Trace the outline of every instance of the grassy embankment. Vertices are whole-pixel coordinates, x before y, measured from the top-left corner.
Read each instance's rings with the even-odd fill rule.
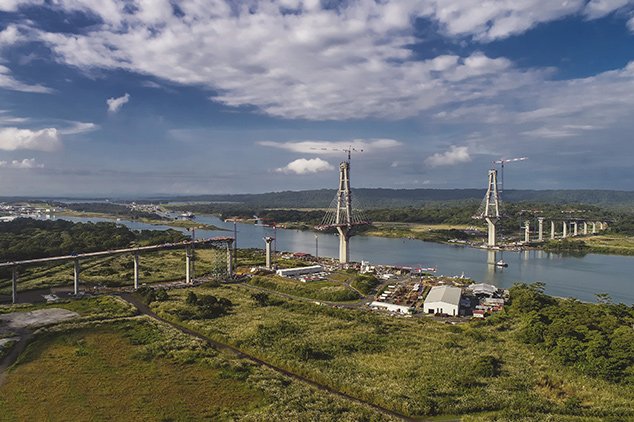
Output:
[[[343,420],[387,420],[383,416],[368,408],[314,389],[243,359],[210,348],[202,341],[144,317],[136,317],[116,321],[76,322],[62,324],[38,335],[8,373],[4,383],[0,388],[0,420],[49,420],[53,421],[76,420],[125,420],[134,421],[157,420],[315,420],[320,418]],[[94,301],[83,300],[55,306],[75,309],[89,304],[92,310],[82,312],[82,319],[128,315],[126,304],[118,312],[112,309],[107,313],[94,312]]]
[[[131,255],[120,255],[118,256],[84,260],[81,264],[81,277],[82,289],[99,285],[106,286],[116,286],[131,285],[133,281],[133,260]],[[185,250],[177,251],[165,251],[145,253],[140,256],[140,283],[153,283],[185,279]],[[18,291],[23,291],[46,287],[69,286],[73,284],[73,262],[65,262],[64,263],[35,266],[31,266],[20,269],[18,284]],[[212,273],[222,273],[226,268],[226,251],[210,249],[196,249],[195,271],[197,275]],[[11,279],[0,279],[0,294],[10,295]]]
[[[556,252],[587,253],[597,253],[623,255],[634,255],[634,236],[630,236],[614,233],[607,233],[598,235],[586,236],[575,238],[568,238],[564,240],[557,240],[548,242],[545,246],[545,250]]]
[[[610,417],[623,420],[634,417],[634,389],[583,375],[573,369],[556,363],[539,349],[519,342],[514,334],[517,328],[512,320],[472,323],[456,326],[441,324],[425,319],[400,319],[363,311],[331,308],[277,297],[266,306],[252,296],[254,292],[243,286],[192,289],[200,296],[209,295],[229,300],[234,305],[229,314],[212,320],[180,318],[197,313],[195,306],[186,304],[186,291],[172,291],[168,301],[152,303],[153,308],[161,315],[215,339],[235,346],[265,360],[360,398],[413,416],[432,415],[465,415],[465,420],[545,420],[595,420]]]

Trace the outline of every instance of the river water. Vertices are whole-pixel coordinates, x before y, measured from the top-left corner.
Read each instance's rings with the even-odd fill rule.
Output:
[[[438,275],[464,275],[479,282],[486,282],[506,289],[516,282],[545,282],[547,294],[563,297],[572,297],[585,301],[596,301],[596,293],[608,293],[613,301],[634,305],[634,257],[596,254],[590,254],[580,257],[550,253],[535,250],[516,252],[511,251],[497,252],[493,258],[490,251],[462,246],[448,245],[409,239],[400,239],[363,236],[355,236],[350,239],[350,258],[355,261],[367,260],[374,264],[398,265],[417,267],[436,267]],[[276,235],[277,251],[305,252],[315,254],[317,245],[320,257],[338,257],[338,239],[336,235],[319,233],[316,243],[315,232],[277,228],[276,233],[270,228],[252,224],[236,223],[238,248],[264,248],[263,237]],[[215,216],[201,215],[196,217],[196,221],[214,225],[231,231],[196,230],[196,237],[233,236],[233,223],[225,222]],[[163,230],[171,227],[154,225],[124,220],[117,222],[135,230],[146,229]],[[92,221],[113,221],[101,218],[61,217],[67,220],[79,222]],[[498,268],[490,263],[502,258],[510,265],[506,268]]]

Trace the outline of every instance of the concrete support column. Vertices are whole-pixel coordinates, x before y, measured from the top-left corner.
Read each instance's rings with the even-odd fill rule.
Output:
[[[186,251],[186,283],[189,284],[192,282],[191,277],[191,248],[187,246]]]
[[[597,226],[596,222],[592,222],[592,234],[596,234],[596,226]]]
[[[233,262],[231,250],[231,242],[227,243],[227,272],[229,277],[233,277]]]
[[[139,287],[139,256],[137,252],[136,254],[135,252],[133,261],[134,263],[134,289],[138,289]]]
[[[265,247],[265,256],[266,268],[268,269],[272,269],[272,268],[271,245],[273,241],[273,237],[265,237],[266,246]]]
[[[555,222],[553,221],[551,221],[551,227],[550,240],[555,239]]]
[[[488,225],[488,241],[487,243],[488,247],[495,247],[496,245],[496,227],[497,221],[496,219],[486,218],[486,221]]]
[[[74,264],[74,295],[78,295],[79,291],[80,273],[80,263],[79,259],[75,259]]]
[[[13,267],[12,272],[12,302],[14,305],[17,301],[17,282],[18,276],[17,267]]]
[[[578,223],[575,221],[572,222],[573,228],[573,236],[577,236],[578,234]]]
[[[339,234],[340,245],[339,248],[339,261],[341,264],[349,262],[349,243],[348,243],[350,235],[350,229],[347,227],[336,227]]]
[[[541,242],[543,241],[543,227],[544,219],[542,218],[538,218],[538,241]]]
[[[583,234],[586,235],[588,234],[588,225],[587,221],[584,221],[583,224]]]
[[[562,238],[566,238],[567,237],[568,223],[567,221],[564,221],[562,227],[563,232],[562,234]]]
[[[524,229],[525,229],[524,236],[524,241],[525,243],[529,243],[530,241],[530,221],[526,220],[524,224],[525,224]]]

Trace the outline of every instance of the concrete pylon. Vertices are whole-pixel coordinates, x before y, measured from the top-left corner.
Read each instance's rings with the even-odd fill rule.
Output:
[[[551,227],[550,238],[551,240],[555,239],[555,222],[553,221],[551,221]]]
[[[583,224],[583,234],[586,235],[588,234],[588,225],[587,221],[584,221]]]
[[[191,267],[191,248],[187,246],[186,251],[186,283],[189,284],[192,282]]]
[[[352,201],[350,185],[350,164],[348,161],[340,162],[339,187],[337,197],[337,208],[335,224],[339,235],[340,244],[339,247],[339,259],[340,263],[349,263],[349,240],[351,236],[352,224]]]
[[[573,236],[578,236],[578,223],[575,221],[572,222],[573,230]]]
[[[596,234],[597,230],[596,231],[597,226],[596,222],[592,222],[592,234]]]
[[[540,217],[538,219],[538,241],[541,242],[543,241],[543,228],[544,218]]]
[[[530,221],[526,220],[524,224],[525,224],[524,229],[525,229],[524,234],[524,243],[529,243],[530,241]]]
[[[496,226],[501,217],[500,207],[500,198],[498,189],[497,174],[497,170],[491,169],[488,173],[488,187],[481,207],[481,211],[478,217],[486,220],[488,227],[488,239],[487,243],[488,247],[494,247],[497,245],[496,232]]]
[[[139,287],[139,254],[135,253],[133,258],[134,268],[134,289],[138,289]]]
[[[266,243],[265,250],[265,254],[266,268],[268,269],[272,269],[272,268],[271,245],[274,239],[275,238],[269,237],[265,237],[264,239]]]
[[[17,284],[18,276],[17,267],[13,267],[12,272],[12,304],[15,304],[17,301]]]
[[[599,230],[602,231],[604,230],[604,224],[603,222],[599,222]]]
[[[75,259],[74,262],[74,295],[78,295],[79,291],[80,273],[80,263],[79,259]]]
[[[562,238],[566,238],[567,236],[568,226],[568,222],[564,221],[562,225],[562,230],[563,230],[562,234]]]

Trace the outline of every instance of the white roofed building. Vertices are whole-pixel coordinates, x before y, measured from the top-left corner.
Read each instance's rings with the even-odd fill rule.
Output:
[[[451,316],[455,316],[459,315],[459,311],[461,295],[462,292],[460,288],[451,286],[437,286],[432,287],[424,302],[424,312],[434,314],[446,314]]]

